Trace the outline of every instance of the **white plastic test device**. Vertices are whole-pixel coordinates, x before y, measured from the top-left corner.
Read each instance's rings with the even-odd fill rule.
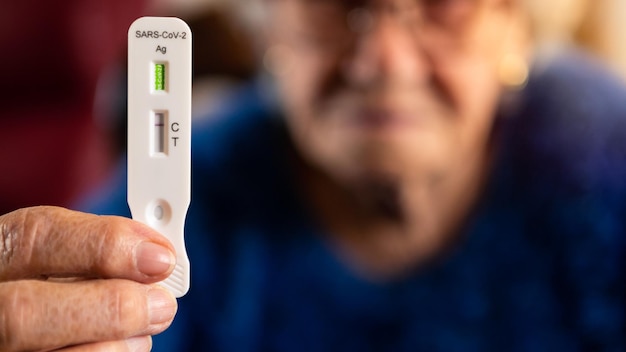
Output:
[[[191,59],[192,43],[191,32],[187,24],[178,18],[162,17],[141,17],[131,25],[128,35],[128,188],[127,199],[133,219],[145,223],[166,236],[174,244],[177,254],[177,264],[172,274],[160,284],[169,289],[177,298],[182,296],[189,290],[189,264],[184,241],[184,224],[190,200],[191,77]]]

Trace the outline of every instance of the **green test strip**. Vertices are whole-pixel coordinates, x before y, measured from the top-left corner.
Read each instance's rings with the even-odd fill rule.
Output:
[[[157,91],[164,91],[165,89],[165,64],[155,64],[154,67],[154,90]]]

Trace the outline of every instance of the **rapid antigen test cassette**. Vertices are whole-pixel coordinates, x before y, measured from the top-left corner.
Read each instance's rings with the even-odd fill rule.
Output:
[[[189,265],[184,242],[184,223],[190,201],[191,76],[191,59],[192,43],[191,32],[187,24],[178,18],[156,17],[141,17],[130,26],[128,37],[128,202],[133,218],[150,226],[164,235],[173,243],[177,253],[177,263],[172,274],[161,283],[177,297],[183,296],[189,290]]]

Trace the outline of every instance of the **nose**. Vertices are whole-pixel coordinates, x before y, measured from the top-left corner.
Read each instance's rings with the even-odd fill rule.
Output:
[[[359,13],[353,14],[353,30],[356,31],[354,45],[345,60],[345,69],[347,78],[351,83],[362,86],[376,85],[387,85],[401,83],[417,83],[427,77],[429,69],[427,60],[414,32],[404,24],[394,19],[393,14],[378,13],[377,19],[372,12],[360,9]]]

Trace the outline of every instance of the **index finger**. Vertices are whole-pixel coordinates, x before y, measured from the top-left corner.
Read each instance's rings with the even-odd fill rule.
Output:
[[[175,264],[174,248],[167,239],[147,226],[127,218],[111,216],[100,216],[73,211],[57,207],[46,207],[42,206],[22,209],[0,216],[0,281],[54,277],[78,277],[121,278],[147,283],[163,280],[172,270]]]

